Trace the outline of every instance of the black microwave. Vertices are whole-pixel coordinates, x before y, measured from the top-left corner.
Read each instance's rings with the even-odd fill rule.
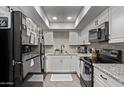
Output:
[[[109,40],[109,22],[104,22],[104,23],[98,26],[98,28],[89,30],[89,42],[104,42]]]

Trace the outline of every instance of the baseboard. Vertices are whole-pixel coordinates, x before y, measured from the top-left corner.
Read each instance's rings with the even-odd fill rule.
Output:
[[[46,72],[46,74],[76,74],[76,72]]]
[[[41,72],[30,72],[27,74],[44,74]]]

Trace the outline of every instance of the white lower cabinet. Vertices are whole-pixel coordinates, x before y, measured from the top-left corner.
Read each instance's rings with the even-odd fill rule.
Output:
[[[66,72],[64,73],[69,72],[75,72],[75,64],[76,60],[75,62],[75,57],[71,56],[47,56],[46,61],[46,72]]]
[[[83,76],[84,66],[84,62],[82,61],[80,61],[80,72],[81,76]]]
[[[77,57],[76,68],[76,72],[79,78],[80,76],[80,67],[81,69],[80,65],[81,66],[80,62],[79,57]]]
[[[94,77],[94,87],[109,87],[103,80],[96,75]]]
[[[106,74],[102,72],[94,67],[94,87],[123,87],[124,85],[123,85],[109,76]]]

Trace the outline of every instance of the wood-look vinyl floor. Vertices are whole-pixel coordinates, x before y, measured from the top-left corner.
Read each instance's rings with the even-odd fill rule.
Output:
[[[28,81],[30,77],[31,78],[34,74],[29,74],[24,81],[24,82],[22,86],[23,87],[43,87],[43,81],[39,82],[38,80],[38,82],[34,81]]]

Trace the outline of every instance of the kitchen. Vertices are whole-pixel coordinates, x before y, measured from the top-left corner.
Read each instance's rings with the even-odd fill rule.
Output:
[[[0,65],[0,72],[2,76],[0,76],[0,86],[3,87],[123,87],[124,85],[124,46],[124,36],[123,32],[124,26],[123,27],[124,19],[124,7],[122,6],[0,6],[0,35],[2,44],[0,47],[1,56],[0,57],[1,62]]]

